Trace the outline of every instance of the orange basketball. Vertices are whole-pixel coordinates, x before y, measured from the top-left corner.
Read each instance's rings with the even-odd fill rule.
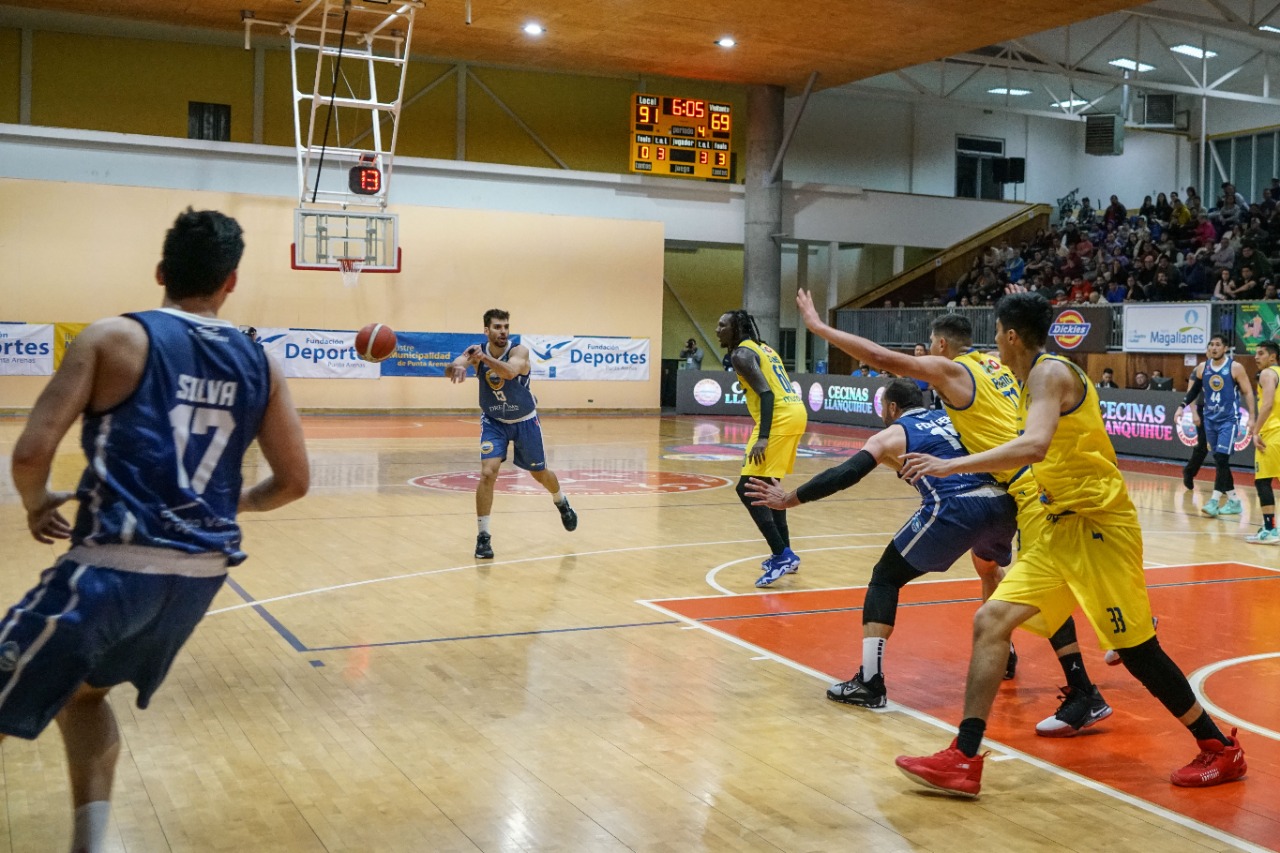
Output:
[[[368,324],[358,331],[355,341],[355,348],[359,357],[363,360],[370,362],[381,362],[394,354],[397,343],[397,337],[395,333],[389,326],[382,324]]]

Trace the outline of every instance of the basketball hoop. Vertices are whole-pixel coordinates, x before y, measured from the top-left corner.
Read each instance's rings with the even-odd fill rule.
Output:
[[[359,276],[365,265],[365,259],[353,257],[338,257],[336,260],[344,285],[349,288],[357,285]]]

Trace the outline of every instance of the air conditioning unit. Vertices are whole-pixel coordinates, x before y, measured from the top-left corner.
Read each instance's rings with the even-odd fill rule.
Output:
[[[1116,156],[1123,154],[1124,132],[1123,117],[1117,114],[1092,114],[1085,116],[1085,153],[1090,155],[1105,156]]]
[[[1149,93],[1145,95],[1144,125],[1150,127],[1176,127],[1176,95],[1164,93]]]

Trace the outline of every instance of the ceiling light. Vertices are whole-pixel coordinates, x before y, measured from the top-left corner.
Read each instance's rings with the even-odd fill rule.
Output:
[[[1180,44],[1171,47],[1170,51],[1198,59],[1212,58],[1218,55],[1215,51],[1206,50],[1187,44]]]
[[[1110,61],[1108,64],[1127,70],[1136,71],[1140,73],[1154,70],[1155,66],[1139,62],[1126,58],[1119,58]]]
[[[1275,27],[1270,25],[1263,25],[1258,27],[1259,30],[1271,33],[1280,33],[1280,28]]]
[[[1015,88],[1008,88],[1000,87],[987,90],[989,94],[1015,96],[1025,96],[1031,94],[1030,90]]]
[[[533,22],[530,22],[523,26],[523,31],[527,34],[533,36],[538,36],[544,34],[545,30],[541,25]]]
[[[736,47],[736,42],[734,38],[726,36],[717,40],[715,43],[719,46],[726,49]]]
[[[1072,97],[1066,100],[1051,103],[1050,106],[1057,108],[1073,108],[1073,107],[1086,105],[1089,102],[1072,95]]]

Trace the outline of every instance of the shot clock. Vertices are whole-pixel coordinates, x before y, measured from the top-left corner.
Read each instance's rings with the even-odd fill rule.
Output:
[[[732,106],[698,99],[644,94],[633,94],[630,171],[663,176],[687,177],[728,181],[731,173]]]
[[[362,163],[351,168],[348,175],[348,188],[353,193],[361,195],[376,195],[382,190],[382,174],[380,169],[371,163]]]

